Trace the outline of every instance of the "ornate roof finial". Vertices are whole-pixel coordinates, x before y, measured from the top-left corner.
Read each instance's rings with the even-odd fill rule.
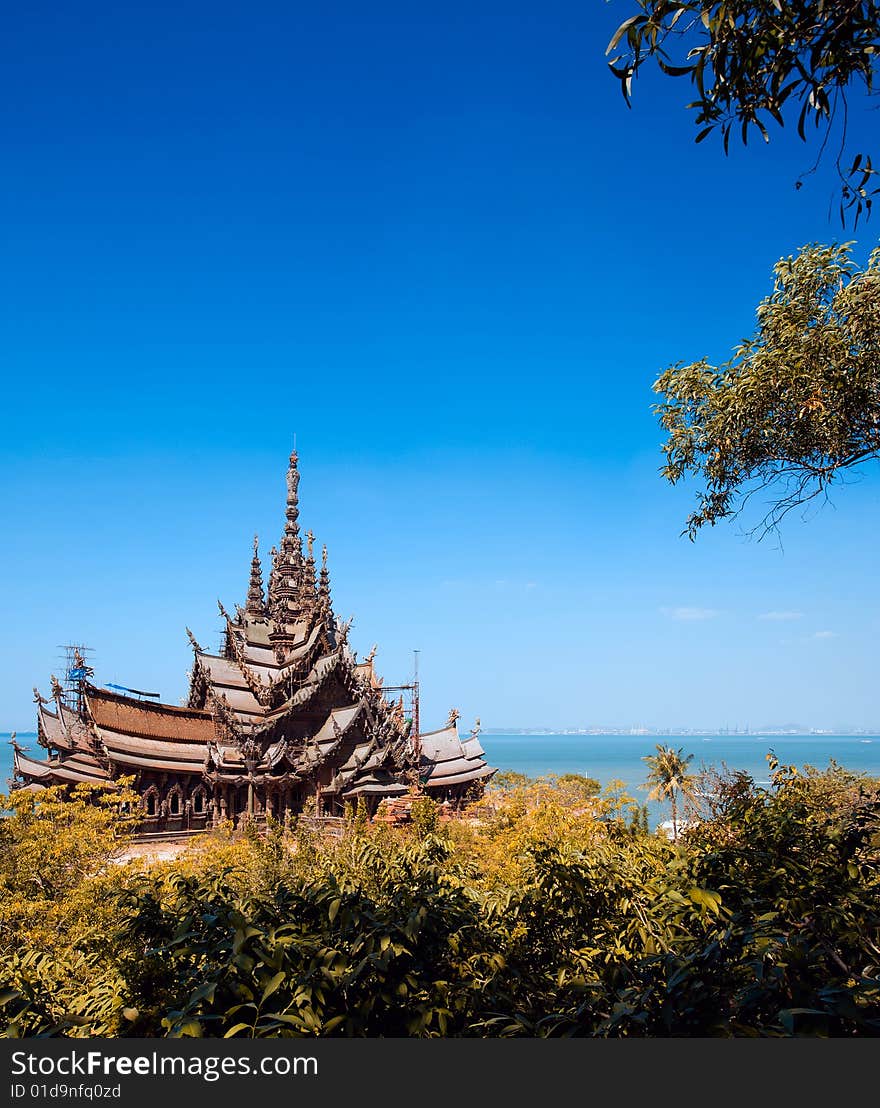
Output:
[[[42,704],[47,704],[48,700],[40,694],[38,689],[35,685],[33,688],[34,698],[34,702],[39,705]]]
[[[481,728],[481,722],[480,717],[476,717],[475,722],[470,734],[470,739],[475,739],[479,735]]]
[[[273,545],[270,549],[269,553],[270,561],[267,596],[267,607],[271,607],[273,597],[277,586],[278,574],[278,564],[279,558],[277,548]]]
[[[318,590],[320,596],[329,599],[330,593],[330,583],[328,565],[328,555],[326,543],[322,548],[322,567],[320,573],[319,585]]]
[[[53,673],[50,677],[52,696],[57,701],[64,697],[64,691],[60,683]]]
[[[185,627],[186,633],[193,648],[197,652],[201,652],[201,648],[193,633],[189,627]]]
[[[298,522],[299,511],[298,504],[298,491],[300,476],[297,466],[298,460],[298,454],[295,447],[290,456],[287,474],[287,488],[286,521],[281,544],[282,553],[292,556],[301,558],[302,553]]]
[[[337,646],[343,646],[347,648],[348,644],[348,636],[354,621],[354,616],[352,614],[348,620],[344,621],[338,631]]]
[[[313,607],[317,594],[317,585],[314,552],[314,533],[310,530],[306,533],[307,547],[307,555],[304,562],[300,594],[303,607],[309,609]]]
[[[447,727],[453,727],[457,722],[461,715],[460,710],[454,707],[450,709],[447,722]]]
[[[366,661],[372,663],[375,658],[378,648],[378,646],[375,642],[372,646]]]
[[[258,536],[254,535],[253,554],[251,568],[250,581],[245,610],[248,614],[259,617],[265,617],[265,602],[264,598],[262,572],[258,548]]]
[[[295,447],[291,454],[287,475],[287,493],[286,520],[279,553],[275,561],[270,579],[268,605],[272,618],[280,625],[276,630],[276,635],[284,636],[283,624],[295,622],[299,615],[299,604],[303,573],[303,555],[298,523],[298,487],[300,478],[297,466],[298,456]]]

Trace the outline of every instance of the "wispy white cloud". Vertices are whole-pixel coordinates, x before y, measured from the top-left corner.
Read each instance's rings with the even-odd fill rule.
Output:
[[[662,614],[672,619],[680,621],[700,621],[712,619],[721,614],[719,610],[709,608],[681,606],[671,608],[663,606],[660,610]]]
[[[499,579],[494,582],[495,590],[503,594],[511,594],[517,596],[521,596],[525,594],[532,594],[537,590],[543,588],[542,583],[533,580],[507,579]]]
[[[832,639],[839,636],[837,632],[830,630],[820,630],[814,632],[810,637],[813,639]]]
[[[761,620],[770,621],[792,621],[802,618],[804,613],[792,610],[775,610],[759,614],[757,618]]]

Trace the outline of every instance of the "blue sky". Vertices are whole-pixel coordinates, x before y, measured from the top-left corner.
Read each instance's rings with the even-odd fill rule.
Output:
[[[643,77],[629,112],[605,67],[604,46],[628,4],[325,4],[23,5],[7,13],[0,80],[4,160],[1,182],[0,352],[4,393],[2,574],[7,643],[0,672],[0,728],[33,726],[30,688],[57,667],[57,644],[79,639],[94,647],[98,680],[155,689],[174,703],[185,693],[188,624],[205,645],[217,643],[216,599],[243,601],[254,530],[269,547],[281,530],[285,463],[295,431],[301,456],[303,522],[328,544],[335,599],[361,653],[379,643],[378,665],[390,683],[407,678],[413,647],[421,650],[424,724],[439,724],[452,704],[490,726],[754,726],[791,721],[816,726],[880,726],[876,696],[878,477],[870,471],[806,524],[791,516],[779,545],[744,541],[735,525],[715,527],[692,544],[679,536],[692,492],[663,485],[651,382],[668,363],[705,356],[721,361],[751,328],[775,260],[808,242],[854,237],[827,217],[832,184],[821,171],[798,193],[792,183],[816,153],[785,131],[726,158],[712,141],[695,147],[684,82]],[[860,259],[877,241],[876,219],[857,235]],[[855,112],[853,134],[869,135],[868,117]]]

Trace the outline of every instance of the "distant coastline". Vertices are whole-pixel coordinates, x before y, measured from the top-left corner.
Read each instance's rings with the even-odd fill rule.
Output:
[[[565,735],[670,737],[707,736],[744,737],[807,736],[850,737],[880,735],[880,725],[872,728],[811,728],[792,725],[752,729],[724,728],[695,728],[589,727],[576,728],[510,727],[483,727],[481,733],[485,735],[560,736]],[[14,732],[19,740],[36,739],[36,731],[14,731],[0,731],[0,742],[9,740]]]
[[[812,728],[796,726],[753,728],[654,728],[632,727],[628,728],[596,727],[573,728],[507,727],[482,728],[482,733],[488,735],[589,735],[666,737],[673,736],[685,737],[690,736],[761,737],[786,736],[824,736],[835,737],[873,736],[880,733],[880,726],[872,728]]]

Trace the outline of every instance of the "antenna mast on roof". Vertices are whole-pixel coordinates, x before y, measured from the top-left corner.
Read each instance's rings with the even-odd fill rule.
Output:
[[[417,766],[421,755],[420,730],[419,679],[419,650],[414,650],[414,671],[413,680],[409,683],[393,686],[383,685],[382,688],[385,693],[398,692],[408,693],[411,698],[412,711],[410,729],[410,744],[415,755]]]
[[[421,754],[419,707],[419,655],[420,651],[417,649],[413,651],[414,659],[413,700],[413,747],[418,764]]]

